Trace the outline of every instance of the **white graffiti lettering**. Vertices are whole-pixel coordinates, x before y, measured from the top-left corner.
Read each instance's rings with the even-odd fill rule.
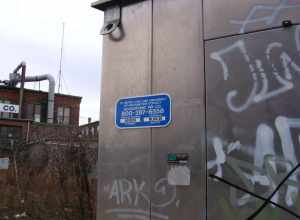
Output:
[[[239,25],[241,26],[239,32],[240,33],[245,33],[246,30],[248,26],[252,24],[263,23],[267,26],[271,25],[275,22],[277,17],[279,16],[281,12],[290,9],[300,8],[300,4],[291,4],[290,5],[289,0],[281,0],[275,5],[257,5],[252,8],[247,16],[244,21],[232,20],[229,22],[232,24]],[[258,14],[262,13],[266,12],[271,14],[266,16],[261,17],[257,17]]]
[[[223,142],[221,138],[215,136],[212,140],[212,143],[216,156],[215,160],[208,161],[207,165],[208,171],[216,167],[215,175],[222,177],[225,175],[223,170],[225,165],[231,167],[238,175],[248,189],[254,191],[255,184],[267,187],[267,194],[274,190],[284,176],[298,164],[298,161],[296,157],[295,146],[292,137],[291,129],[300,129],[300,119],[290,118],[279,116],[275,120],[275,126],[280,138],[281,142],[282,155],[277,155],[275,151],[275,140],[273,128],[263,123],[258,126],[256,134],[256,140],[255,147],[246,147],[253,149],[253,152],[249,155],[254,157],[253,163],[234,158],[229,154],[232,152],[242,150],[244,146],[236,142],[226,145]],[[298,172],[297,172],[291,176],[287,182],[287,187],[285,195],[285,202],[287,206],[293,206],[299,193],[300,184],[298,180]],[[235,205],[242,206],[253,200],[250,195],[245,194],[237,198],[237,191],[233,188],[231,188],[231,200]],[[273,202],[278,202],[280,199],[280,194],[276,193],[272,199]],[[232,150],[232,144],[237,147]],[[285,169],[285,173],[281,171]],[[243,152],[250,152],[248,150]]]
[[[259,59],[252,60],[249,55],[244,40],[238,40],[233,44],[216,52],[211,53],[210,57],[219,62],[222,68],[224,80],[228,81],[231,76],[229,69],[229,64],[226,63],[224,55],[230,56],[236,52],[240,53],[242,58],[245,62],[245,65],[241,64],[241,66],[246,66],[247,68],[245,73],[250,75],[253,82],[250,94],[249,95],[242,104],[236,104],[234,100],[239,94],[238,90],[234,89],[229,91],[226,96],[226,102],[229,109],[234,112],[242,112],[249,108],[251,105],[259,103],[277,96],[286,92],[294,88],[293,79],[293,74],[295,73],[300,74],[300,67],[289,54],[283,51],[283,44],[276,42],[270,43],[265,50],[266,62],[268,63],[264,63]],[[283,71],[281,75],[280,72],[271,60],[272,52],[277,49],[281,51],[280,54],[280,61]],[[277,88],[270,88],[268,78],[264,66],[271,66],[272,72],[268,75],[279,84]],[[298,30],[296,37],[300,32]]]
[[[123,219],[131,219],[129,220],[135,219],[142,220],[146,220],[150,219],[150,211],[148,212],[143,210],[137,209],[121,209],[117,208],[115,209],[110,209],[106,210],[106,213],[109,214],[116,214],[117,217]],[[169,218],[168,216],[157,213],[152,211],[151,214],[151,219],[166,220],[170,219]]]
[[[146,181],[139,181],[133,178],[134,179],[118,179],[114,180],[111,186],[105,186],[104,191],[109,193],[108,198],[116,203],[117,206],[127,206],[127,209],[110,209],[105,212],[108,214],[116,214],[117,212],[117,217],[125,219],[142,219],[149,220],[149,213],[137,208],[141,206],[141,201],[143,206],[150,206],[155,209],[156,208],[164,208],[170,206],[174,204],[176,208],[178,208],[180,201],[176,199],[177,195],[176,191],[176,187],[169,185],[167,178],[162,178],[156,181],[153,188],[152,194],[153,196],[151,201],[146,192]],[[162,220],[170,218],[166,215],[165,215],[151,211],[151,216]]]

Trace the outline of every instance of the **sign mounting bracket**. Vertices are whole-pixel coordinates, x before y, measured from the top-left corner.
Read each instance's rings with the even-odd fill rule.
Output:
[[[121,22],[121,6],[119,5],[115,5],[107,8],[104,15],[104,24],[100,32],[101,35],[106,35],[111,33],[115,31],[119,26]]]
[[[92,7],[99,10],[104,11],[104,24],[100,32],[101,35],[105,35],[109,34],[113,32],[118,28],[121,23],[121,8],[124,6],[143,1],[146,1],[144,0],[99,0],[91,4]]]

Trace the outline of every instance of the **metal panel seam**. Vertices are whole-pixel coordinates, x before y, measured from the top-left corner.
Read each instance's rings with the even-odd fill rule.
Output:
[[[268,28],[261,29],[252,31],[245,32],[243,33],[239,33],[235,34],[225,35],[217,37],[204,39],[205,42],[213,41],[214,40],[223,39],[239,36],[244,36],[249,34],[258,33],[266,31],[274,30],[279,29],[291,28],[291,27],[300,25],[300,23],[294,23],[290,26],[286,27],[280,26],[276,26]]]

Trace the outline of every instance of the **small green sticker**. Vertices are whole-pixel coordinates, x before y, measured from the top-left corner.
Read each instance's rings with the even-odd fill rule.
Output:
[[[176,161],[177,159],[177,158],[176,154],[168,154],[168,161]]]

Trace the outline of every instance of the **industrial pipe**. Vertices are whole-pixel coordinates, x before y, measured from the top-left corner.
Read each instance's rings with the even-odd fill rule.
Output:
[[[23,106],[24,88],[24,82],[26,71],[26,63],[23,61],[14,69],[12,74],[10,74],[10,78],[17,79],[17,77],[19,82],[20,80],[21,86],[20,84],[19,101],[19,111],[18,118],[21,119],[22,117],[23,110]],[[6,82],[10,86],[16,87],[14,86],[16,86],[18,82],[15,80]],[[18,73],[18,72],[21,68],[21,77]],[[4,82],[5,84],[5,81]]]
[[[14,71],[11,75],[10,73],[10,77],[9,81],[6,81],[6,84],[10,85],[15,86],[20,82],[34,82],[47,80],[49,81],[48,98],[48,111],[47,122],[49,123],[53,123],[54,115],[54,102],[55,84],[55,80],[52,75],[48,74],[36,76],[32,76],[24,77],[24,79],[23,81],[21,76]],[[17,71],[20,69],[19,65],[15,70]]]
[[[26,64],[25,62],[21,62],[21,80],[19,96],[19,111],[18,118],[21,119],[23,114],[23,107],[24,91],[24,83],[26,71]]]
[[[22,62],[14,69],[13,73],[17,73],[19,70],[25,66],[26,66],[26,63],[24,61]]]
[[[52,75],[48,74],[44,74],[44,75],[35,76],[31,76],[25,77],[24,83],[25,82],[34,82],[48,80],[49,84],[48,95],[48,111],[47,122],[49,123],[53,123],[54,115],[54,103],[55,85],[55,80]]]

